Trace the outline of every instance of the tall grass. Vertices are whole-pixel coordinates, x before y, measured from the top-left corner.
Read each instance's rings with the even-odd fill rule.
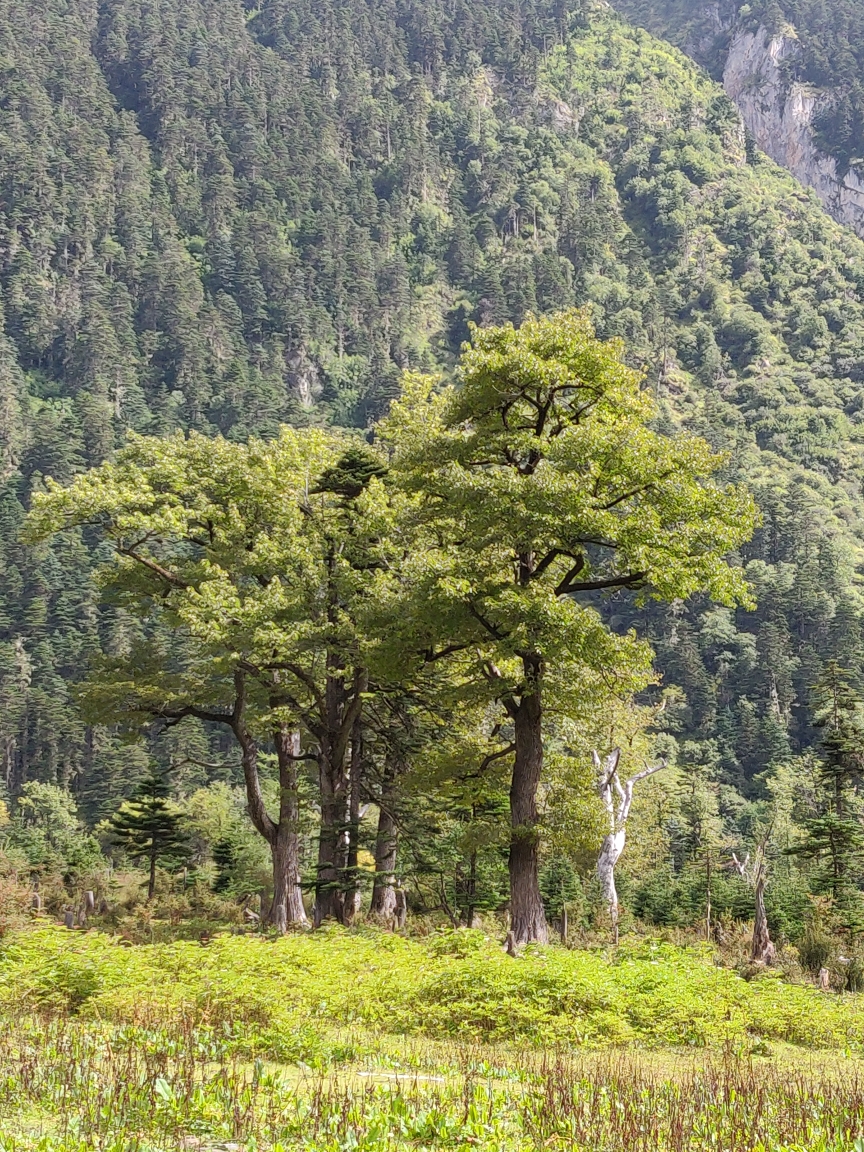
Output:
[[[690,1152],[694,1149],[717,1149],[727,1152],[791,1149],[849,1152],[864,1129],[864,1083],[856,1071],[808,1073],[768,1063],[720,1057],[698,1066],[659,1067],[631,1053],[577,1057],[562,1052],[515,1057],[456,1043],[436,1050],[434,1062],[414,1068],[350,1067],[316,1073],[239,1060],[227,1037],[183,1019],[159,1028],[99,1025],[68,1018],[7,1014],[0,1042],[0,1147],[6,1152],[90,1152],[150,1152],[235,1145],[248,1149],[383,1152],[412,1149],[480,1148],[491,1152],[554,1148],[604,1152]]]
[[[0,944],[0,1152],[173,1152],[233,1148],[239,1152],[391,1152],[477,1148],[485,1152],[573,1149],[577,1152],[782,1152],[864,1152],[864,1000],[766,980],[749,983],[714,965],[709,954],[650,944],[613,953],[534,950],[514,961],[478,933],[445,934],[424,943],[376,933],[323,932],[274,941],[226,936],[204,946],[187,942],[128,948],[104,935],[53,930],[12,935]]]
[[[652,1148],[680,1152],[692,1149],[721,1149],[725,1152],[749,1152],[780,1148],[852,1148],[864,1126],[864,1081],[856,1070],[842,1076],[825,1076],[735,1058],[710,1062],[672,1077],[659,1075],[630,1055],[594,1061],[588,1069],[564,1059],[546,1070],[538,1096],[539,1112],[525,1119],[538,1147],[560,1146],[620,1152],[649,1152]]]

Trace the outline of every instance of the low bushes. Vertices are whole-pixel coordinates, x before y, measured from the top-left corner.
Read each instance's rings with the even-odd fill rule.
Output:
[[[476,932],[443,933],[423,942],[370,930],[349,933],[335,928],[276,940],[246,936],[218,935],[207,945],[189,942],[126,947],[110,936],[48,928],[8,936],[0,945],[0,1005],[62,1011],[122,1023],[143,1024],[179,1014],[211,1027],[231,1029],[238,1047],[285,1060],[328,1059],[326,1035],[359,1025],[361,1031],[449,1039],[572,1046],[711,1047],[748,1045],[754,1038],[820,1048],[864,1048],[864,1002],[854,995],[838,996],[770,977],[748,982],[733,972],[716,966],[707,950],[649,942],[615,952],[531,948],[514,960],[495,942]]]

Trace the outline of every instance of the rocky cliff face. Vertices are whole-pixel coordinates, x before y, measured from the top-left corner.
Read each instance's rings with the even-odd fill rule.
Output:
[[[814,142],[811,125],[821,94],[807,85],[795,82],[790,85],[784,82],[781,63],[799,50],[793,36],[772,36],[761,26],[756,32],[740,30],[732,35],[723,73],[723,87],[736,105],[758,146],[779,164],[785,167],[803,184],[812,188],[833,217],[864,237],[864,182],[852,171],[840,177],[833,158],[819,151]]]

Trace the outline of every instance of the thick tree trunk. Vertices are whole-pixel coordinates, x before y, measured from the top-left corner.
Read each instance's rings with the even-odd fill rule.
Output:
[[[398,830],[395,815],[397,800],[396,782],[401,772],[402,766],[397,757],[392,755],[387,758],[384,766],[375,847],[375,871],[370,909],[370,915],[384,924],[394,928],[397,908],[396,871],[398,852]]]
[[[398,834],[395,820],[389,808],[387,794],[382,797],[382,806],[379,811],[375,848],[375,870],[370,915],[392,928],[396,912],[397,901],[395,883],[395,875],[398,847]]]
[[[523,660],[526,676],[526,689],[513,713],[515,729],[515,753],[510,793],[511,837],[509,861],[511,930],[515,944],[531,942],[547,943],[548,931],[539,884],[539,871],[536,797],[543,766],[541,685],[542,664],[538,657],[527,657]]]
[[[268,922],[282,935],[292,928],[306,927],[308,923],[298,881],[298,869],[299,865],[296,833],[288,828],[280,826],[275,841],[271,846],[271,854],[273,877],[273,898],[267,918]]]
[[[755,888],[755,916],[751,960],[761,963],[771,964],[775,958],[775,948],[770,938],[764,899],[765,879],[761,875],[757,880]]]
[[[249,816],[255,829],[265,840],[270,848],[273,879],[273,900],[269,918],[279,932],[286,932],[288,925],[288,899],[290,858],[292,846],[289,835],[280,836],[280,824],[275,823],[267,812],[260,786],[257,745],[245,725],[245,688],[242,675],[238,674],[235,678],[237,686],[237,701],[232,729],[241,749],[241,757]],[[280,789],[282,778],[282,745],[277,731],[275,742],[280,771]],[[264,913],[264,906],[262,901],[262,918]]]
[[[354,669],[351,688],[346,688],[345,676],[339,672],[340,660],[337,653],[329,653],[327,666],[335,670],[327,679],[319,745],[319,785],[321,814],[316,885],[315,926],[328,919],[345,920],[345,874],[348,864],[349,820],[349,774],[346,767],[350,740],[361,713],[363,696],[367,683],[366,672],[361,669]]]
[[[148,902],[152,901],[155,893],[157,857],[155,851],[150,853],[149,862],[148,894],[147,899]]]
[[[315,905],[315,926],[328,919],[333,919],[341,923],[344,919],[344,896],[343,879],[347,858],[345,850],[345,833],[348,820],[347,803],[347,783],[340,765],[334,765],[325,742],[319,758],[319,783],[321,814],[321,823],[319,837]]]
[[[238,669],[235,673],[235,704],[230,725],[240,747],[248,811],[253,825],[270,847],[273,875],[273,898],[268,919],[282,934],[292,925],[301,926],[307,923],[299,887],[299,805],[297,781],[297,758],[300,754],[299,735],[282,724],[273,734],[279,772],[280,796],[278,821],[274,822],[266,810],[258,769],[258,747],[246,725],[246,687],[244,673]],[[280,701],[274,696],[272,703],[276,706]]]
[[[273,900],[267,919],[283,935],[289,928],[306,927],[308,923],[299,882],[300,870],[299,831],[298,765],[301,752],[299,732],[292,731],[283,725],[278,728],[274,735],[279,771],[280,797],[279,821],[270,844],[273,868]]]
[[[359,839],[361,815],[361,793],[363,786],[364,753],[361,718],[359,712],[353,724],[351,744],[349,796],[347,838],[347,852],[346,867],[343,885],[344,891],[344,922],[348,924],[352,923],[360,911],[361,898],[359,864]]]

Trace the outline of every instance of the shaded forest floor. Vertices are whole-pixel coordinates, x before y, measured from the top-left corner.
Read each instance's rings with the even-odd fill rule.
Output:
[[[207,946],[190,942],[128,947],[106,934],[48,929],[9,934],[0,945],[0,1134],[1,1152],[150,1152],[183,1149],[293,1150],[508,1149],[672,1150],[722,1148],[724,1152],[789,1149],[846,1152],[864,1147],[864,998],[823,993],[770,977],[749,982],[714,964],[707,951],[645,941],[612,951],[530,950],[514,960],[479,932],[444,932],[421,942],[369,930],[330,930],[278,940],[228,935],[214,937]]]

